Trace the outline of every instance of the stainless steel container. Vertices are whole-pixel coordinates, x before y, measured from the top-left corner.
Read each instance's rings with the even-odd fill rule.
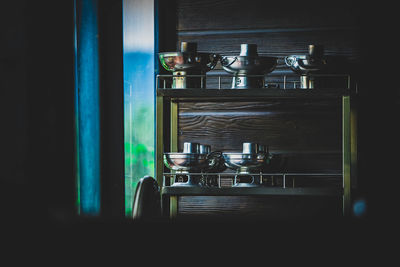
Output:
[[[221,59],[221,64],[225,71],[234,75],[231,88],[234,89],[239,89],[260,88],[264,87],[264,75],[273,71],[277,64],[277,58],[273,57],[258,56],[256,44],[241,44],[241,50],[239,56],[223,56]]]
[[[185,171],[187,172],[192,171],[201,171],[207,169],[209,166],[208,158],[206,154],[190,153],[182,153],[179,152],[175,153],[164,153],[164,163],[169,169],[178,171],[182,172]]]
[[[202,154],[207,154],[211,153],[211,147],[210,145],[206,145],[200,144],[199,147],[199,153]]]
[[[340,72],[341,71],[347,71],[348,65],[345,58],[338,56],[324,56],[324,47],[321,45],[308,45],[308,53],[303,55],[292,55],[285,57],[285,63],[293,72],[300,75],[300,88],[303,89],[322,88],[331,87],[336,87],[340,88],[347,87],[347,77],[329,77],[328,75]]]
[[[256,143],[249,143],[245,142],[247,143],[243,143],[243,151],[242,149],[244,155],[245,154],[254,154],[258,153],[259,145]]]
[[[184,142],[183,153],[191,153],[195,154],[199,153],[200,149],[200,144],[198,143]]]
[[[255,143],[246,142],[242,144],[242,153],[223,153],[223,156],[225,164],[228,168],[235,170],[237,174],[234,179],[234,186],[247,187],[252,187],[260,185],[260,176],[250,175],[253,173],[257,173],[261,172],[264,167],[269,163],[269,158],[266,152],[266,146]],[[245,182],[241,182],[237,180],[248,180]]]
[[[183,176],[187,178],[187,182],[174,182],[172,186],[200,186],[199,179],[204,177],[197,177],[200,175],[193,175],[190,173],[197,173],[204,172],[215,167],[216,165],[221,163],[217,157],[211,155],[211,145],[205,145],[193,142],[185,142],[183,146],[183,152],[176,152],[164,153],[164,163],[166,167],[172,170],[177,171],[175,177],[179,176]]]
[[[172,72],[175,77],[172,78],[172,88],[178,89],[191,88],[206,88],[206,82],[205,73],[214,68],[219,60],[220,56],[218,54],[210,53],[201,53],[197,52],[197,43],[185,42],[181,42],[181,52],[165,52],[159,53],[159,59],[163,67],[168,71]],[[196,75],[196,77],[190,77],[190,75]],[[203,78],[199,76],[203,74]]]

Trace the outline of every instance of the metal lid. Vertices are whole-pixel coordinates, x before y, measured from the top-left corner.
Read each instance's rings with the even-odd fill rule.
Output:
[[[241,44],[241,47],[240,56],[258,56],[257,49],[257,45],[255,44]]]
[[[321,45],[316,45],[312,44],[308,46],[308,52],[310,57],[312,58],[319,59],[323,57],[324,53],[324,47]]]
[[[254,154],[258,153],[258,145],[259,144],[255,143],[246,142],[242,144],[243,146],[243,154]]]
[[[197,43],[191,42],[181,42],[181,52],[194,53],[198,52],[197,51]]]
[[[183,154],[184,153],[199,153],[200,145],[199,143],[184,142]]]

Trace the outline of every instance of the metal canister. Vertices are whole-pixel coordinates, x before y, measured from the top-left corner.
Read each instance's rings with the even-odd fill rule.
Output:
[[[254,154],[258,153],[258,144],[256,143],[245,142],[244,144],[243,142],[243,154]]]
[[[199,153],[200,148],[200,144],[198,143],[184,142],[183,154],[184,153],[191,153],[195,154]]]

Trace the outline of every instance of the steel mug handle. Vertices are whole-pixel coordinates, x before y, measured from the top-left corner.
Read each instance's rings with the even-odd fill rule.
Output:
[[[292,56],[286,56],[284,59],[285,63],[287,66],[292,67],[294,63],[295,61],[296,63],[296,57]]]
[[[222,62],[220,63],[224,66],[222,67],[228,67],[238,60],[237,56],[236,58],[235,56],[234,60],[231,60],[233,61],[228,64],[224,64],[224,63],[225,62],[228,61],[226,59],[226,57],[224,62],[224,60],[220,61]]]
[[[210,70],[214,69],[220,59],[220,56],[217,54],[211,54],[210,57],[212,58],[210,62],[207,65],[207,66]]]

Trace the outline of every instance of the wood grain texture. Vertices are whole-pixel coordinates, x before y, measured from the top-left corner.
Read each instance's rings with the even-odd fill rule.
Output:
[[[326,3],[318,1],[303,0],[298,2],[253,0],[242,1],[228,0],[207,0],[203,1],[189,0],[177,0],[177,7],[178,22],[177,29],[180,31],[188,30],[211,29],[261,28],[292,27],[310,27],[349,26],[357,26],[360,12],[360,8],[355,5],[355,1],[338,1]]]
[[[323,44],[327,55],[342,55],[347,57],[351,60],[357,62],[359,57],[360,22],[359,24],[360,10],[352,1],[337,1],[327,4],[322,4],[317,1],[286,2],[251,0],[246,2],[229,0],[206,1],[184,0],[176,1],[177,15],[176,30],[178,38],[176,48],[178,49],[181,41],[197,42],[199,52],[214,52],[223,55],[238,55],[241,43],[254,43],[258,45],[258,51],[260,55],[265,55],[281,57],[291,54],[306,54],[308,44]]]
[[[233,218],[238,219],[287,219],[327,217],[331,217],[340,216],[340,210],[341,202],[339,198],[335,197],[292,197],[270,196],[266,197],[258,196],[182,196],[178,198],[178,218],[188,218],[205,217],[229,219]]]
[[[228,102],[220,103],[213,102],[179,103],[179,116],[178,120],[179,144],[180,152],[183,148],[183,142],[197,142],[211,145],[213,151],[221,150],[227,152],[241,152],[243,142],[255,142],[268,145],[271,152],[285,155],[288,159],[288,170],[293,171],[341,170],[341,106],[338,100],[320,100],[316,101],[289,99],[282,100],[271,100],[263,102],[238,102],[232,103]]]
[[[211,52],[223,55],[239,55],[241,43],[257,43],[259,56],[273,56],[278,58],[278,64],[276,68],[269,76],[277,76],[290,74],[291,70],[285,65],[283,58],[288,55],[295,54],[306,54],[309,44],[320,44],[324,46],[326,55],[342,56],[348,59],[345,73],[349,73],[355,76],[359,75],[361,51],[360,38],[361,26],[359,22],[360,10],[354,1],[337,1],[327,4],[322,4],[317,1],[286,2],[253,0],[247,1],[222,0],[212,1],[179,0],[175,1],[177,18],[176,25],[176,49],[179,49],[181,41],[197,42],[199,52]],[[219,63],[211,73],[224,71]],[[230,88],[230,82],[226,79],[223,83],[223,88]],[[209,81],[206,88],[215,88],[217,84]],[[278,83],[282,89],[282,81],[273,81],[277,78],[273,78],[268,83]]]
[[[286,67],[283,60],[285,56],[293,54],[306,54],[309,44],[322,44],[325,48],[325,54],[346,57],[352,66],[344,72],[357,76],[360,62],[361,52],[359,24],[358,20],[361,10],[352,0],[325,3],[307,0],[298,2],[249,0],[244,2],[231,0],[176,0],[176,50],[182,41],[197,42],[199,52],[212,52],[224,55],[239,55],[241,43],[257,43],[259,56],[273,56],[278,58],[278,67],[266,77],[268,83],[277,83],[282,87],[282,75],[291,75],[291,70]],[[342,112],[340,99],[323,100],[319,99],[260,99],[259,102],[236,101],[232,102],[179,102],[178,129],[178,144],[181,152],[184,142],[196,142],[212,145],[212,150],[233,151],[241,151],[243,142],[255,142],[268,145],[272,153],[284,154],[288,159],[287,171],[327,171],[340,172],[342,168]],[[179,217],[221,216],[281,218],[288,218],[322,216],[340,216],[341,199],[336,198],[246,197],[179,197]],[[315,177],[311,179],[303,178],[295,180],[298,186],[342,186],[339,178]],[[207,75],[217,75],[225,73],[220,64]],[[207,77],[207,88],[218,88],[217,83]],[[222,88],[230,88],[231,79],[222,80]],[[293,76],[290,81],[295,81],[299,77]]]

